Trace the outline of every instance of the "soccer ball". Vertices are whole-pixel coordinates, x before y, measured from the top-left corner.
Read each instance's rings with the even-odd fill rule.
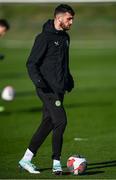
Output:
[[[14,99],[15,95],[15,91],[13,87],[11,86],[6,86],[3,90],[1,94],[1,98],[4,100],[8,101],[12,101]]]
[[[74,155],[70,157],[69,157],[67,161],[67,167],[71,173],[73,173],[75,175],[81,175],[82,174],[86,171],[87,167],[87,163],[86,159],[82,157],[79,155]]]

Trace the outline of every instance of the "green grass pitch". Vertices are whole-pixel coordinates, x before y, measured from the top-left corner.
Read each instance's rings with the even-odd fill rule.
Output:
[[[67,171],[66,164],[68,157],[74,154],[81,154],[88,160],[88,167],[85,175],[79,176],[67,175],[65,174],[59,177],[52,175],[51,144],[51,133],[48,137],[38,152],[37,156],[33,160],[34,163],[39,166],[42,174],[36,175],[32,175],[25,171],[21,172],[18,167],[18,162],[23,155],[33,134],[39,125],[41,120],[41,113],[42,103],[35,93],[35,89],[31,81],[28,76],[25,64],[31,48],[33,39],[35,35],[40,30],[42,25],[45,20],[52,17],[54,8],[57,4],[38,4],[6,5],[0,4],[0,18],[5,18],[9,20],[11,25],[11,29],[5,37],[0,39],[0,53],[4,53],[6,57],[4,61],[0,61],[0,92],[7,85],[12,85],[16,91],[16,96],[13,102],[6,102],[0,99],[0,106],[5,106],[5,111],[0,113],[0,179],[116,179],[116,22],[116,8],[115,4],[108,3],[100,4],[75,4],[74,2],[73,7],[75,8],[76,14],[73,26],[70,33],[71,37],[70,62],[70,66],[75,82],[75,89],[70,93],[65,95],[64,106],[65,107],[68,119],[68,124],[64,136],[64,141],[62,155],[62,165],[65,172]]]

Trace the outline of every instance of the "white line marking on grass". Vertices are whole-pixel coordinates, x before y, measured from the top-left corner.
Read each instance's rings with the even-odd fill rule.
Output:
[[[74,138],[74,141],[88,141],[88,138]]]

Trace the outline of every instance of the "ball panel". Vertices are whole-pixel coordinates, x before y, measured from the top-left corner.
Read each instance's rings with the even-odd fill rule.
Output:
[[[73,164],[75,160],[72,156],[71,158],[69,158],[67,162],[67,166],[70,172],[73,172],[74,170],[74,168]]]
[[[84,174],[85,170],[86,172],[87,167],[87,163],[85,162],[81,163],[75,170],[74,168],[74,174],[77,173],[76,171],[78,170],[78,174],[81,174],[79,175]]]
[[[87,167],[87,162],[85,158],[81,158],[83,157],[79,155],[75,155],[70,157],[69,157],[67,161],[67,167],[71,173],[73,173],[75,175],[82,174],[86,171]]]

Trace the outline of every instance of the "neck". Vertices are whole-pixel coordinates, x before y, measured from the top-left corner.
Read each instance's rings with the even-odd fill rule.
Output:
[[[58,21],[55,19],[54,20],[54,26],[56,30],[63,30],[63,29],[60,25]]]

